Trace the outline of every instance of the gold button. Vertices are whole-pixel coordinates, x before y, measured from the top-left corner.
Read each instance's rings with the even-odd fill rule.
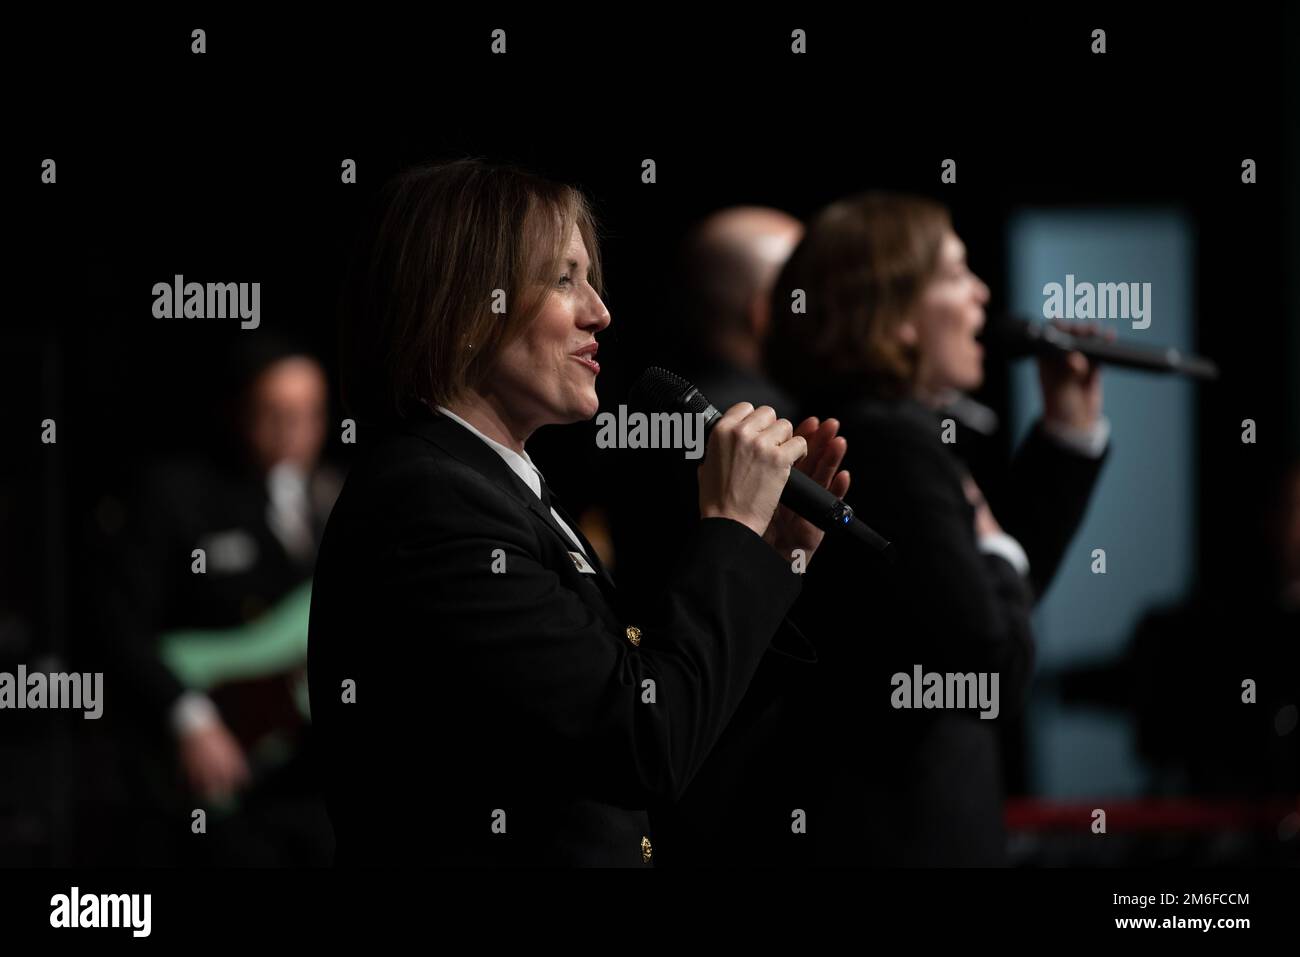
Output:
[[[633,646],[639,647],[641,639],[641,630],[635,626],[626,626],[626,637]]]
[[[649,837],[643,836],[641,843],[642,857],[643,863],[650,863],[652,859],[653,850]]]

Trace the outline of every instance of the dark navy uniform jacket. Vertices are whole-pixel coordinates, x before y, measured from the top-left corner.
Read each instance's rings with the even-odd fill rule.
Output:
[[[337,840],[339,865],[647,866],[655,862],[648,807],[680,798],[726,728],[800,589],[801,577],[749,528],[728,519],[703,519],[685,540],[660,600],[638,613],[621,607],[618,590],[588,543],[584,563],[545,505],[484,442],[453,420],[430,412],[403,424],[370,430],[327,525],[313,584],[309,668],[313,720],[320,744],[320,768]]]

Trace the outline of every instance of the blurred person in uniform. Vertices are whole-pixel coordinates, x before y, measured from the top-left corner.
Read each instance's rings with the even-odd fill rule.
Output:
[[[845,539],[828,540],[824,560],[806,574],[804,597],[791,613],[818,648],[818,666],[806,709],[796,709],[809,725],[796,735],[815,756],[816,781],[797,781],[792,797],[806,812],[818,863],[831,865],[992,866],[1005,863],[1002,762],[997,719],[1014,714],[1025,695],[1035,654],[1031,610],[1049,586],[1083,517],[1108,451],[1110,424],[1103,414],[1100,370],[1080,353],[1038,361],[1043,412],[1005,469],[1007,493],[995,512],[954,447],[969,441],[945,420],[954,398],[979,388],[984,378],[983,350],[978,341],[991,291],[970,267],[947,208],[926,198],[872,191],[837,201],[816,215],[773,289],[774,322],[767,353],[773,378],[795,396],[804,412],[834,417],[850,445],[856,514],[893,543],[895,561],[883,570]],[[931,674],[980,680],[987,701],[935,701]],[[796,289],[806,294],[806,313],[791,310]],[[1095,326],[1070,325],[1072,333],[1096,334]]]
[[[763,368],[763,350],[771,324],[771,291],[781,269],[803,235],[803,226],[796,218],[779,210],[754,206],[727,207],[708,216],[693,229],[684,245],[686,341],[690,348],[681,373],[696,384],[717,408],[728,408],[739,400],[772,407],[782,414],[791,406],[789,397],[768,378]]]
[[[772,286],[782,266],[802,236],[803,226],[797,219],[775,208],[739,205],[718,210],[697,223],[682,244],[678,268],[682,286],[677,372],[694,383],[717,409],[726,409],[741,401],[774,408],[780,416],[792,406],[789,397],[771,382],[762,368],[763,347],[770,326]],[[641,598],[650,599],[657,591],[679,543],[690,530],[685,520],[694,513],[696,491],[695,470],[683,462],[680,450],[643,450],[638,453],[635,472],[619,478],[625,492],[612,507],[612,548],[622,579],[635,584]],[[636,507],[619,507],[619,502],[636,502]]]
[[[232,389],[223,414],[232,427],[226,447],[206,456],[158,463],[144,470],[120,531],[110,537],[97,595],[108,683],[129,716],[121,731],[134,823],[122,837],[134,864],[315,865],[329,862],[333,836],[308,765],[309,729],[305,683],[309,590],[319,536],[343,481],[338,471],[320,461],[327,428],[328,388],[321,364],[293,344],[260,332],[235,346],[229,361]],[[190,843],[192,814],[197,807],[206,811],[208,833]]]

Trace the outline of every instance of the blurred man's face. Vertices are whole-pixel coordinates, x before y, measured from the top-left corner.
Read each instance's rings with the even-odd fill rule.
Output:
[[[255,379],[249,390],[246,435],[256,464],[263,472],[282,462],[291,463],[306,471],[315,467],[325,440],[327,408],[327,384],[322,370],[315,361],[304,357],[291,357],[273,363]]]

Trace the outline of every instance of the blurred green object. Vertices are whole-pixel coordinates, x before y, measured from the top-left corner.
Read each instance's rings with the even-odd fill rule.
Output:
[[[160,652],[163,662],[186,687],[204,690],[229,682],[254,679],[292,670],[306,664],[311,585],[309,581],[291,592],[278,603],[247,624],[232,629],[185,629],[171,632],[161,637]]]

